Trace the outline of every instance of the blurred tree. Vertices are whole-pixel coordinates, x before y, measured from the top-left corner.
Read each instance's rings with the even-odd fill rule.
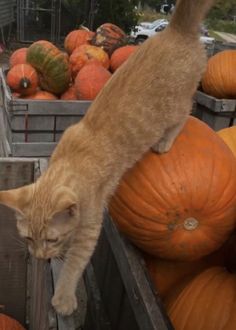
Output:
[[[139,0],[62,0],[62,4],[67,10],[70,14],[71,18],[74,22],[75,28],[81,26],[79,25],[84,25],[94,30],[100,25],[106,22],[109,22],[117,25],[121,28],[128,32],[136,24],[138,20],[138,16],[137,12],[135,8],[138,4]]]
[[[215,4],[211,10],[209,14],[210,19],[211,18],[220,19],[225,19],[230,18],[230,16],[234,13],[236,9],[236,5],[235,0],[217,0]]]
[[[138,0],[97,0],[97,9],[96,13],[94,17],[94,24],[95,28],[104,23],[109,22],[117,25],[125,31],[129,32],[132,27],[137,24],[138,19],[138,15],[135,9],[139,2]]]

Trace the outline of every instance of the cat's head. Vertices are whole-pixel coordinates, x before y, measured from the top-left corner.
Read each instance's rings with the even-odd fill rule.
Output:
[[[78,204],[75,195],[68,187],[60,186],[54,188],[50,193],[46,190],[39,189],[37,183],[19,188],[0,192],[0,203],[9,207],[15,211],[17,223],[17,228],[21,237],[23,237],[27,242],[30,253],[36,257],[46,259],[57,257],[61,257],[66,249],[78,225],[79,214]]]

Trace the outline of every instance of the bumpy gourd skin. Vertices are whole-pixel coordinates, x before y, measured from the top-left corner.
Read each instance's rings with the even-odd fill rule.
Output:
[[[40,77],[40,84],[43,89],[52,93],[59,94],[63,93],[68,87],[71,79],[69,65],[65,55],[55,46],[51,43],[47,41],[42,40],[35,42],[28,48],[27,55],[27,62],[31,64],[39,73]]]

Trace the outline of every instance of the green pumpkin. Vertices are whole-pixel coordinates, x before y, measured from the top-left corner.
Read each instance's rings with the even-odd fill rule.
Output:
[[[39,73],[40,77],[40,84],[43,89],[52,93],[56,94],[60,94],[68,89],[71,78],[68,60],[67,59],[64,53],[59,50],[56,46],[49,42],[44,40],[39,41],[35,42],[28,48],[27,53],[27,62],[31,64]]]

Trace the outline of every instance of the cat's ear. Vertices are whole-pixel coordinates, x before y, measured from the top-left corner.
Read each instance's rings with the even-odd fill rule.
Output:
[[[14,210],[21,217],[24,213],[24,209],[27,205],[30,199],[30,186],[25,186],[23,187],[9,190],[5,191],[0,191],[0,204],[6,205],[8,207]]]

